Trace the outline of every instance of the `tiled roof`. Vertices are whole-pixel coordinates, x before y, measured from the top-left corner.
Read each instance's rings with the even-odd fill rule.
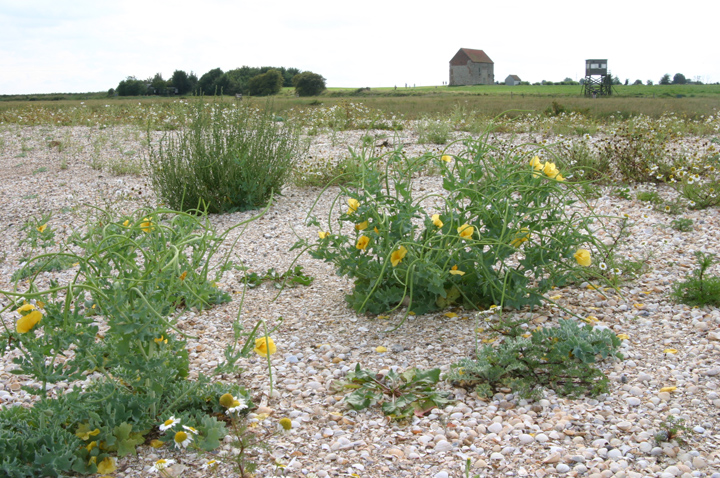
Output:
[[[474,62],[477,63],[494,63],[485,53],[483,50],[478,50],[463,48],[460,49]]]

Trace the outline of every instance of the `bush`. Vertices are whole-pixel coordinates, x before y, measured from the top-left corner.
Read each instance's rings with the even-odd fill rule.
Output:
[[[293,77],[293,86],[295,87],[297,95],[302,97],[311,96],[319,96],[326,88],[326,82],[325,78],[318,74],[306,71]]]
[[[566,183],[552,163],[540,164],[536,157],[529,166],[516,151],[494,157],[486,139],[465,141],[466,149],[457,156],[407,158],[400,149],[382,158],[357,157],[360,178],[342,189],[342,194],[350,207],[320,229],[320,240],[313,244],[301,240],[294,246],[308,248],[312,256],[334,264],[340,274],[354,279],[354,291],[345,298],[357,312],[384,313],[407,305],[407,310],[420,314],[457,304],[478,310],[494,305],[516,308],[541,304],[544,291],[572,280],[579,262],[589,265],[589,249],[604,247],[588,232],[592,217],[581,217],[573,208],[572,186]],[[444,194],[418,199],[412,195],[412,176],[426,168],[432,162],[442,175]],[[321,225],[317,219],[310,217],[310,224]],[[580,261],[575,261],[579,249],[583,250]]]
[[[198,102],[189,114],[190,124],[186,129],[167,133],[157,146],[151,144],[148,156],[147,165],[156,194],[172,208],[185,211],[201,208],[210,213],[219,213],[258,208],[266,204],[272,194],[279,194],[294,164],[294,160],[300,149],[298,131],[292,122],[275,123],[269,109],[262,111],[243,105],[227,109]]]
[[[691,276],[687,277],[684,281],[674,284],[672,296],[678,301],[685,304],[693,306],[703,306],[705,305],[720,306],[720,277],[716,276],[707,277],[707,271],[712,264],[716,262],[716,255],[699,251],[695,253],[699,267],[693,271]]]
[[[277,94],[281,90],[283,83],[283,77],[279,71],[273,69],[251,78],[248,85],[250,95],[257,96],[269,96]]]

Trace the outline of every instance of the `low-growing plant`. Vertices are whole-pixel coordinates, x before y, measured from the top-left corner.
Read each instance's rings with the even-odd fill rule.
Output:
[[[540,304],[545,291],[554,286],[560,286],[572,279],[579,264],[590,265],[590,249],[604,248],[588,229],[594,218],[580,213],[572,184],[568,185],[553,163],[542,163],[535,157],[529,165],[516,150],[497,157],[489,154],[493,146],[481,139],[465,141],[465,151],[453,156],[427,154],[419,158],[408,158],[400,149],[378,158],[356,157],[361,169],[359,179],[342,188],[335,205],[344,197],[350,208],[330,217],[323,227],[310,211],[308,223],[320,228],[318,242],[298,241],[293,248],[307,248],[312,256],[334,264],[340,275],[347,275],[354,280],[354,291],[346,297],[352,308],[359,312],[381,313],[407,306],[407,310],[420,314],[459,304],[479,311],[493,304],[515,308]],[[413,196],[412,179],[415,173],[426,169],[429,162],[435,162],[442,173],[444,193]]]
[[[190,115],[190,123],[185,129],[166,133],[157,145],[151,142],[146,165],[156,192],[171,208],[186,211],[201,208],[213,213],[253,209],[264,206],[273,194],[279,194],[300,151],[299,130],[291,121],[276,122],[272,111],[268,108],[260,111],[244,104],[229,109],[198,101]]]
[[[51,222],[51,214],[46,214],[38,218],[34,217],[30,219],[22,226],[21,230],[27,236],[19,242],[19,246],[29,245],[30,249],[23,261],[23,266],[12,274],[11,278],[14,282],[36,276],[41,272],[66,270],[75,262],[72,257],[50,252],[56,245],[56,232]],[[41,249],[44,254],[36,255]],[[63,250],[63,245],[58,245]]]
[[[529,333],[505,337],[501,343],[486,344],[477,351],[476,357],[464,359],[453,365],[447,379],[457,385],[474,389],[480,396],[491,397],[499,388],[510,388],[521,397],[538,398],[543,388],[551,388],[561,395],[573,397],[585,394],[594,395],[608,392],[608,380],[604,373],[594,366],[597,358],[622,357],[617,350],[621,340],[608,329],[601,329],[588,324],[580,325],[574,321],[561,319],[557,327],[541,327]]]
[[[683,281],[678,282],[674,284],[672,294],[673,298],[679,302],[689,305],[698,306],[710,305],[715,306],[720,306],[720,276],[708,276],[707,271],[713,264],[717,262],[715,254],[700,251],[696,251],[695,256],[699,266]]]
[[[565,171],[569,181],[578,182],[596,181],[605,182],[611,180],[610,167],[610,160],[607,156],[601,155],[593,151],[585,141],[572,141],[568,143],[563,142],[556,146],[555,153],[559,167]]]
[[[278,273],[274,268],[270,268],[265,274],[261,275],[255,272],[246,273],[242,279],[248,288],[254,288],[266,281],[273,282],[276,288],[281,289],[287,286],[293,287],[296,285],[303,285],[308,286],[312,284],[315,279],[311,276],[306,275],[303,271],[303,266],[298,265],[282,273]]]
[[[231,266],[227,254],[211,269],[212,260],[230,231],[256,218],[251,218],[218,235],[203,214],[195,215],[159,208],[121,216],[103,210],[88,220],[86,233],[74,235],[70,241],[78,252],[62,251],[54,255],[73,258],[79,268],[65,285],[51,280],[49,289],[39,290],[31,278],[26,291],[13,290],[0,292],[11,301],[0,313],[13,309],[19,316],[13,328],[4,322],[0,342],[0,354],[18,351],[13,373],[31,375],[40,385],[23,389],[42,398],[26,415],[17,416],[9,412],[0,412],[0,418],[16,424],[8,429],[0,458],[0,468],[13,476],[43,476],[73,471],[80,473],[112,472],[112,455],[135,453],[135,447],[145,441],[158,422],[182,422],[195,431],[165,438],[184,448],[191,442],[205,451],[219,446],[219,438],[224,435],[224,424],[210,415],[222,411],[219,396],[230,391],[250,403],[246,392],[239,387],[213,384],[201,375],[196,382],[188,381],[189,360],[185,339],[190,337],[178,328],[176,310],[186,308],[203,309],[230,299],[229,295],[215,287],[220,275]],[[233,368],[238,358],[250,354],[259,321],[241,348],[242,327],[237,320],[233,325],[235,340],[225,350],[226,362],[216,370],[226,372]],[[49,384],[82,379],[95,372],[95,380],[55,399],[48,396]],[[57,439],[51,456],[45,456],[42,448],[48,435]],[[36,241],[52,239],[39,237]]]
[[[680,218],[671,220],[671,227],[675,230],[682,232],[691,232],[693,229],[693,220],[689,218]]]
[[[678,445],[683,446],[687,444],[683,436],[688,432],[688,428],[685,424],[685,420],[682,418],[677,418],[671,415],[669,415],[666,420],[662,421],[660,425],[661,430],[654,435],[656,443],[661,444],[665,442],[670,442],[675,441]]]
[[[338,392],[350,390],[355,390],[345,397],[345,401],[356,410],[360,410],[377,405],[381,406],[383,413],[389,417],[397,420],[410,418],[414,416],[423,417],[436,407],[441,408],[451,403],[448,392],[435,391],[435,387],[440,379],[440,369],[420,370],[413,368],[400,373],[392,369],[388,370],[384,373],[377,373],[362,369],[358,363],[355,370],[348,373],[345,380],[335,381],[330,388]]]
[[[418,135],[418,143],[423,144],[429,143],[436,144],[446,144],[450,138],[451,126],[449,123],[443,120],[435,120],[427,118],[423,118],[417,122],[415,128]]]
[[[640,191],[636,193],[637,200],[644,202],[649,202],[653,204],[658,204],[662,203],[662,199],[656,191]]]

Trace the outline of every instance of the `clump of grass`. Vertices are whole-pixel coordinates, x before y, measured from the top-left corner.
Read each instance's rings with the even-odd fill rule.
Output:
[[[682,232],[688,232],[692,231],[693,227],[693,220],[688,218],[679,218],[671,221],[671,227],[675,230]]]
[[[691,276],[687,277],[684,281],[675,284],[672,295],[676,300],[682,303],[693,306],[702,306],[707,305],[720,306],[720,277],[716,276],[712,276],[708,277],[707,270],[716,262],[716,258],[715,254],[698,251],[695,254],[699,267],[693,271]]]
[[[446,144],[450,137],[450,124],[443,120],[433,120],[425,118],[419,121],[416,126],[416,130],[418,135],[418,143],[423,144],[431,143],[434,144]]]
[[[223,108],[198,102],[189,115],[189,125],[183,130],[167,133],[156,146],[150,143],[147,166],[155,191],[170,207],[185,211],[202,208],[211,214],[258,208],[266,203],[273,194],[278,194],[292,170],[294,161],[300,149],[299,130],[289,121],[273,122],[274,114],[267,108],[262,111],[243,105],[233,108]]]
[[[653,204],[658,204],[662,202],[662,200],[659,195],[656,191],[639,191],[636,195],[637,199],[643,202],[649,202]]]

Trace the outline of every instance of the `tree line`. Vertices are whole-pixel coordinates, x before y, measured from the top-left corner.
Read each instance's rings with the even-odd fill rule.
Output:
[[[171,77],[165,81],[161,73],[156,73],[154,77],[143,80],[130,76],[120,82],[116,89],[109,89],[108,94],[122,96],[162,95],[174,94],[181,95],[193,94],[198,95],[235,95],[268,96],[276,94],[284,87],[295,87],[298,96],[317,96],[326,89],[325,78],[318,74],[308,71],[301,71],[296,68],[272,67],[255,67],[244,66],[225,72],[219,68],[212,69],[198,78],[193,71],[189,73],[176,69]]]

